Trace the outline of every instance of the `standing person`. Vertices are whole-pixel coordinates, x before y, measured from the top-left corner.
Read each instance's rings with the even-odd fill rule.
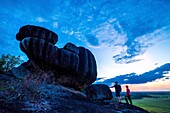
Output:
[[[118,83],[117,81],[116,81],[114,86],[109,87],[111,88],[115,87],[115,92],[117,99],[118,103],[121,103],[121,96],[120,98],[121,87]]]
[[[131,106],[132,105],[131,94],[130,95],[130,90],[126,84],[126,94],[125,99],[126,103],[130,104],[129,103],[130,101]],[[129,102],[127,101],[129,100]]]

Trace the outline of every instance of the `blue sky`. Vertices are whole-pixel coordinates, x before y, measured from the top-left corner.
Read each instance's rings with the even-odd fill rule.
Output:
[[[21,26],[29,24],[41,26],[51,30],[58,34],[59,40],[55,46],[62,47],[68,42],[71,42],[78,46],[83,46],[92,51],[96,58],[98,69],[98,78],[105,78],[105,80],[128,74],[135,73],[135,76],[139,76],[145,73],[155,69],[167,63],[170,63],[170,24],[170,0],[97,0],[99,1],[91,0],[27,0],[0,0],[0,54],[5,54],[20,55],[23,59],[27,60],[26,55],[19,49],[19,43],[16,39],[15,36]],[[165,85],[169,79],[165,80],[161,78],[151,81],[146,81],[146,83],[134,84],[134,91],[139,85],[142,91],[143,86],[140,85],[154,85],[159,82],[158,87],[154,89],[154,87],[148,88],[148,90],[157,90],[163,85],[166,90],[170,90],[170,87]],[[130,82],[125,84],[131,84]]]

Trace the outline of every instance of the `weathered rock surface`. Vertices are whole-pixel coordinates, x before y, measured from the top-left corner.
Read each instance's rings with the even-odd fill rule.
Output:
[[[77,46],[71,43],[67,43],[64,47],[64,49],[68,50],[77,54],[79,54],[79,50]]]
[[[110,89],[107,85],[101,84],[90,84],[92,85],[87,85],[89,86],[85,87],[84,92],[87,96],[89,98],[93,100],[111,100],[113,98],[112,93]]]
[[[92,80],[94,82],[96,80],[97,74],[97,68],[95,59],[93,55],[89,50],[84,48],[85,47],[79,47],[79,63],[80,61],[78,69],[80,73],[81,74],[83,75],[82,80],[86,80],[86,84],[90,84]]]
[[[48,42],[53,43],[51,44],[56,44],[56,43],[58,40],[58,35],[54,33],[54,32],[42,27],[30,25],[26,25],[22,27],[21,27],[19,31],[16,36],[16,38],[19,42],[20,41],[27,37],[35,37],[43,39],[47,41]]]
[[[25,68],[25,67],[21,65],[22,66],[16,67],[15,67],[11,70],[11,74],[12,73],[14,77],[21,79],[25,79],[26,77],[31,75],[31,72]]]
[[[26,38],[24,38],[20,43],[20,47],[23,52],[27,55],[29,59],[36,63],[39,67],[46,71],[50,69],[56,71],[54,72],[60,73],[60,76],[56,75],[56,80],[66,86],[73,86],[75,87],[84,86],[84,85],[93,83],[96,79],[97,75],[97,68],[95,59],[92,53],[88,50],[82,47],[77,47],[70,43],[65,46],[66,49],[62,48],[60,49],[52,44],[45,41],[46,40],[30,37]],[[79,54],[78,53],[77,55],[78,51],[80,51]],[[71,51],[76,51],[76,53],[74,52]]]
[[[67,88],[59,85],[53,85],[41,83],[35,81],[31,79],[28,80],[28,79],[22,82],[14,82],[13,86],[14,88],[7,87],[9,88],[0,91],[0,111],[3,111],[11,113],[31,113],[35,112],[42,113],[148,113],[148,112],[142,109],[135,106],[131,106],[127,104],[121,103],[123,104],[117,104],[113,102],[107,104],[103,103],[89,100],[85,94],[81,92],[70,89]]]
[[[17,40],[21,41],[20,42],[20,47],[22,51],[26,54],[32,63],[30,64],[34,65],[34,64],[41,68],[43,70],[47,72],[48,71],[52,72],[55,76],[56,81],[60,83],[65,86],[77,88],[80,88],[92,83],[96,80],[97,76],[97,67],[95,59],[92,53],[87,49],[83,47],[78,47],[75,45],[71,43],[67,43],[64,47],[65,48],[59,48],[54,45],[57,41],[58,40],[58,36],[53,32],[45,28],[44,28],[37,26],[28,25],[21,27],[19,31],[16,36]]]
[[[79,59],[77,54],[73,54],[75,53],[62,49],[59,49],[59,48],[49,43],[42,39],[32,38],[26,38],[22,40],[20,44],[21,49],[28,57],[28,58],[32,60],[36,63],[41,67],[42,67],[42,65],[47,67],[51,66],[59,67],[66,69],[74,71],[72,72],[77,72],[78,70],[78,65]]]

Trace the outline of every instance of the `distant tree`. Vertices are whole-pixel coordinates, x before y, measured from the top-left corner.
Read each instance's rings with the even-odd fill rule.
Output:
[[[21,60],[20,56],[13,56],[9,54],[6,55],[4,54],[3,53],[0,59],[0,73],[5,73],[12,69],[14,67],[18,65],[24,61],[22,60]]]

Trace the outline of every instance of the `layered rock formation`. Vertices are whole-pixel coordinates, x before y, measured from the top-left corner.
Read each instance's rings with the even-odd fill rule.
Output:
[[[76,88],[80,88],[92,83],[96,80],[97,74],[97,68],[95,59],[93,54],[87,49],[83,47],[78,47],[71,43],[67,43],[64,47],[65,48],[59,48],[53,44],[57,43],[58,38],[57,34],[51,31],[41,27],[35,26],[27,25],[22,27],[21,27],[19,31],[16,36],[17,40],[21,41],[20,42],[20,47],[22,51],[26,54],[31,62],[33,62],[43,70],[46,71],[51,71],[54,73],[56,81],[61,84],[65,86]]]
[[[16,36],[16,38],[18,41],[22,41],[24,38],[29,37],[35,37],[37,38],[44,39],[44,40],[53,44],[57,44],[56,43],[58,40],[58,35],[54,33],[54,32],[42,27],[30,25],[26,25],[26,26],[21,27],[19,31]]]

